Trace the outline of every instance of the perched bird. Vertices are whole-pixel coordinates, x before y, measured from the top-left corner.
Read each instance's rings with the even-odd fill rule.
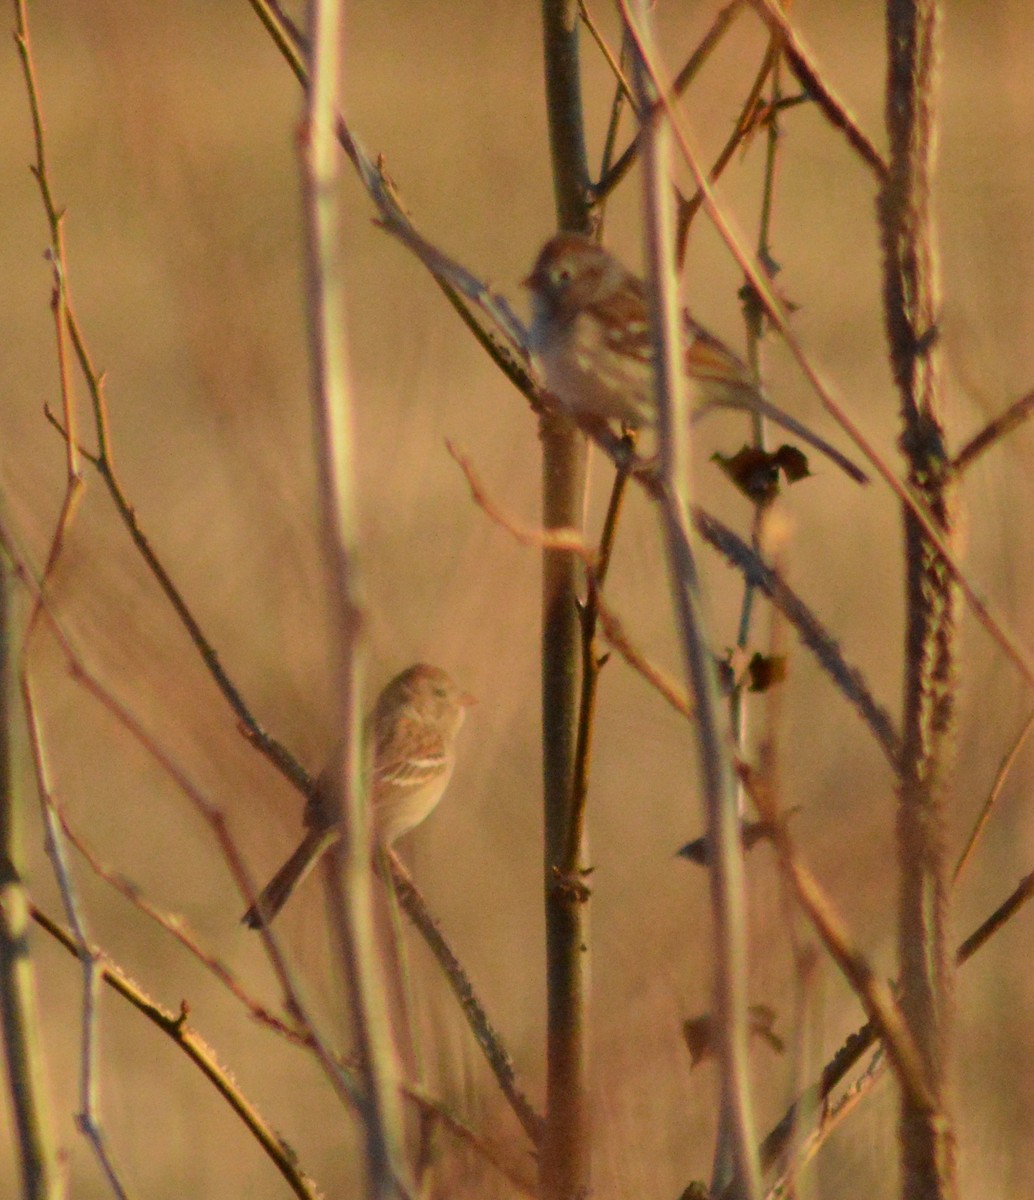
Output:
[[[467,708],[474,703],[440,668],[421,663],[411,666],[391,680],[381,692],[366,725],[372,759],[368,796],[375,844],[386,848],[421,823],[439,802],[450,779],[455,762],[455,742]],[[268,884],[242,919],[244,924],[256,929],[274,918],[323,853],[339,835],[337,827],[328,827],[324,804],[318,794],[307,806],[305,820],[308,830],[302,842]],[[326,771],[317,786],[328,787]]]
[[[529,351],[546,389],[577,419],[590,425],[615,421],[633,429],[657,424],[653,385],[653,350],[645,285],[609,252],[585,236],[561,232],[546,243],[524,283],[532,293],[533,317],[529,333]],[[822,438],[770,402],[759,389],[747,366],[725,344],[684,312],[685,372],[698,391],[697,416],[714,407],[732,407],[754,412],[778,424],[828,457],[854,480],[866,482],[865,473]]]

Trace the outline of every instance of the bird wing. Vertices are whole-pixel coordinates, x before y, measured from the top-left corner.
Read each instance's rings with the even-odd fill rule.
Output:
[[[319,860],[324,851],[335,841],[338,835],[338,830],[325,828],[310,828],[302,842],[263,890],[256,902],[241,919],[243,923],[253,929],[257,929],[273,920],[295,889]]]
[[[684,312],[683,317],[684,332],[686,339],[686,370],[688,375],[699,382],[714,382],[729,388],[756,391],[756,385],[746,364],[718,338]]]
[[[374,796],[383,788],[418,788],[445,772],[449,763],[446,745],[441,731],[426,722],[403,715],[394,722],[386,737],[376,746],[371,789]]]
[[[605,344],[614,353],[645,363],[652,361],[653,351],[645,295],[638,280],[627,279],[620,290],[610,293],[603,302],[588,305],[587,310],[599,319]]]

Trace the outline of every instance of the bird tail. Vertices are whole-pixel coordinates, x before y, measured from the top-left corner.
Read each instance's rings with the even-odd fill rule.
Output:
[[[314,828],[309,830],[304,839],[263,890],[256,902],[242,917],[242,923],[253,929],[258,929],[272,921],[300,883],[339,834],[337,829]]]
[[[870,482],[868,475],[850,459],[802,423],[769,401],[753,386],[736,389],[738,385],[707,396],[707,401],[694,412],[694,420],[700,418],[713,408],[731,408],[757,413],[794,435],[830,460],[854,481],[863,484]]]
[[[698,420],[715,407],[733,408],[758,413],[802,440],[831,461],[857,483],[868,483],[868,476],[854,462],[809,428],[769,401],[757,385],[748,367],[716,337],[686,314],[685,322],[687,334],[690,339],[686,354],[686,371],[701,390],[703,402],[694,412],[694,420]]]

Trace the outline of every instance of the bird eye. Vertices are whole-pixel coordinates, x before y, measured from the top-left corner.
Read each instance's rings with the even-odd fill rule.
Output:
[[[571,270],[567,267],[558,267],[555,272],[555,279],[557,283],[565,283],[571,280]]]

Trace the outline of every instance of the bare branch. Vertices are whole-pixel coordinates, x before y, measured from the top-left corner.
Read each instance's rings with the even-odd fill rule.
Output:
[[[825,81],[812,53],[805,45],[791,23],[787,12],[774,0],[750,0],[758,14],[780,38],[786,60],[794,74],[811,99],[815,101],[829,122],[844,134],[848,142],[882,183],[890,168],[869,137],[863,132],[845,104]]]

